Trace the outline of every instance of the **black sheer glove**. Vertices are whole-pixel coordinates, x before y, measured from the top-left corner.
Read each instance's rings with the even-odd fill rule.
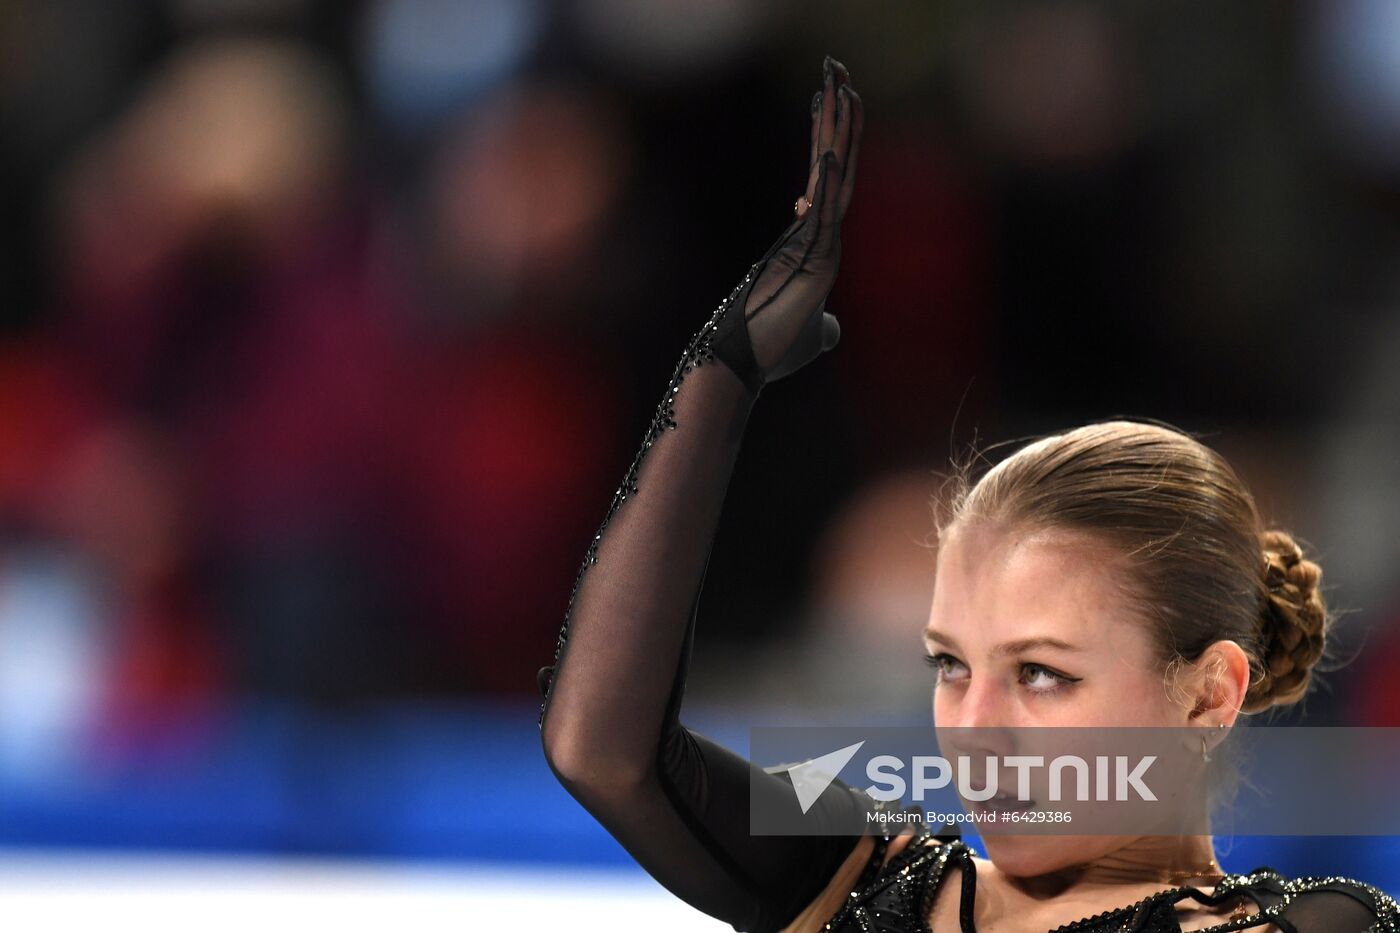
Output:
[[[714,354],[731,367],[755,396],[764,384],[790,374],[836,345],[841,331],[835,316],[825,311],[825,301],[835,281],[840,259],[840,226],[851,198],[864,111],[843,66],[827,59],[824,87],[812,101],[811,155],[807,190],[797,203],[797,218],[752,268],[734,299],[735,310],[721,318],[713,344]]]
[[[701,589],[725,494],[749,414],[764,383],[790,373],[835,344],[838,330],[822,305],[837,272],[840,219],[849,200],[861,109],[844,68],[829,60],[813,126],[813,161],[798,218],[708,319],[683,353],[639,450],[581,564],[551,667],[541,668],[541,738],[547,762],[564,787],[663,885],[697,908],[747,931],[780,930],[824,888],[858,841],[851,836],[754,836],[749,832],[751,792],[758,807],[798,810],[788,775],[770,773],[680,724],[679,715]],[[837,781],[815,803],[806,817],[834,827],[860,824],[874,801]]]

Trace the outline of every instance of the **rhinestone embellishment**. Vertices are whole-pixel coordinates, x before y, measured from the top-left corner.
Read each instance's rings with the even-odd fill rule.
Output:
[[[880,919],[877,929],[886,933],[929,933],[927,918],[933,895],[939,887],[950,859],[965,867],[973,852],[963,841],[941,842],[926,830],[893,858],[871,882],[858,884],[835,915],[820,929],[825,933],[861,933],[869,928],[871,916]],[[1282,915],[1299,896],[1340,882],[1364,890],[1375,904],[1377,919],[1367,933],[1400,933],[1400,903],[1379,888],[1344,876],[1304,877],[1291,880],[1270,869],[1260,869],[1248,874],[1229,874],[1215,886],[1213,897],[1272,881],[1283,894],[1279,902],[1251,914],[1203,929],[1198,933],[1221,933],[1261,926]],[[1133,924],[1152,921],[1153,914],[1139,909],[1186,890],[1185,886],[1155,893],[1131,905],[1110,910],[1056,928],[1049,933],[1128,933],[1144,928]]]
[[[676,428],[674,401],[683,380],[696,367],[716,360],[711,343],[717,329],[740,295],[757,274],[761,264],[755,264],[724,300],[720,302],[709,318],[688,343],[674,371],[632,463],[614,494],[603,520],[589,544],[575,578],[556,645],[548,683],[543,689],[538,725],[543,729],[543,721],[554,678],[568,636],[575,601],[587,569],[597,563],[597,551],[605,530],[626,499],[637,494],[637,479],[641,465],[654,442],[666,431]]]

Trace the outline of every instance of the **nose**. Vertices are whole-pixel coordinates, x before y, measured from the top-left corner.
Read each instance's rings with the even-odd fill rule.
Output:
[[[956,694],[940,694],[940,700],[946,695],[947,701],[936,704],[936,715],[940,726],[963,728],[992,729],[1007,727],[1013,724],[1014,713],[1011,707],[1012,699],[1003,685],[997,682],[993,677],[970,677],[965,687]]]
[[[1016,754],[1012,731],[1014,716],[1010,697],[1002,686],[990,678],[978,678],[974,675],[960,694],[939,703],[935,712],[935,725],[938,731],[940,744],[947,754],[969,755],[978,761],[989,755],[1000,757]]]

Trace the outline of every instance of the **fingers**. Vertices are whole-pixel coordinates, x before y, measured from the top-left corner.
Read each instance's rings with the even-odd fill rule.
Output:
[[[830,257],[838,247],[839,219],[836,208],[841,186],[840,165],[829,150],[818,160],[813,205],[803,216],[796,219],[763,256],[758,265],[765,268],[776,257],[787,270],[787,277],[773,288],[767,298],[747,310],[750,315],[757,313],[797,273],[810,270],[808,266],[810,259]]]
[[[795,213],[797,218],[802,218],[811,204],[816,182],[818,157],[820,153],[819,145],[820,119],[823,93],[820,89],[814,94],[811,104],[811,118],[809,164],[809,176],[803,194],[796,200]]]
[[[825,60],[823,68],[824,82],[820,112],[820,124],[818,136],[818,154],[832,148],[835,137],[839,97],[835,90],[840,84],[837,63],[828,56]]]
[[[838,217],[844,217],[853,193],[861,137],[863,130],[863,103],[853,88],[847,84],[841,90],[846,102],[845,110],[849,113],[847,153],[842,161],[843,171],[843,180],[838,207]]]
[[[849,72],[843,65],[837,62],[834,69],[836,78],[837,116],[832,148],[841,164],[843,179],[841,195],[838,204],[838,222],[848,206],[854,184],[855,174],[854,170],[863,124],[863,103],[851,84]]]
[[[796,217],[803,218],[810,207],[819,202],[816,191],[822,156],[829,151],[834,153],[841,168],[842,182],[837,203],[837,223],[844,214],[852,196],[854,184],[854,168],[864,121],[863,103],[851,85],[849,71],[841,64],[828,56],[823,63],[824,85],[812,100],[812,121],[810,137],[810,169],[806,191],[796,206]]]
[[[823,66],[824,81],[822,89],[814,99],[815,104],[811,137],[809,176],[805,197],[809,203],[816,203],[815,193],[820,159],[822,154],[831,148],[835,136],[838,98],[836,91],[837,83],[835,63],[828,55]]]
[[[833,95],[836,99],[835,120],[829,148],[835,152],[839,161],[844,165],[849,148],[850,138],[851,117],[849,98],[846,93],[849,86],[849,74],[845,67],[838,62],[833,62],[832,68],[834,79]]]
[[[834,249],[839,232],[839,199],[843,180],[841,166],[833,151],[827,150],[818,162],[818,178],[813,197],[813,205],[804,219],[806,228],[805,237],[808,244],[807,254],[821,256],[829,255]]]

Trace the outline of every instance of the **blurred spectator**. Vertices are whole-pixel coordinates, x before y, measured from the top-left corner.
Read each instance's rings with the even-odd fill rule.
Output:
[[[927,714],[929,679],[916,643],[933,587],[929,498],[950,452],[1119,414],[1161,417],[1198,432],[1240,466],[1268,515],[1315,545],[1335,606],[1358,610],[1339,631],[1341,654],[1366,648],[1309,706],[1309,721],[1393,721],[1396,584],[1395,398],[1396,103],[1394,10],[1382,2],[1126,5],[1097,1],[942,5],[589,0],[371,0],[345,5],[266,0],[16,2],[0,12],[0,202],[6,216],[0,266],[0,763],[35,787],[78,773],[106,738],[134,735],[165,717],[210,718],[263,700],[356,713],[419,697],[535,697],[534,669],[549,661],[578,566],[686,339],[787,221],[806,166],[808,102],[824,52],[844,57],[867,98],[866,143],[832,308],[845,327],[831,360],[770,388],[753,417],[719,531],[697,645],[695,694],[913,717]],[[287,752],[312,799],[320,771]]]

